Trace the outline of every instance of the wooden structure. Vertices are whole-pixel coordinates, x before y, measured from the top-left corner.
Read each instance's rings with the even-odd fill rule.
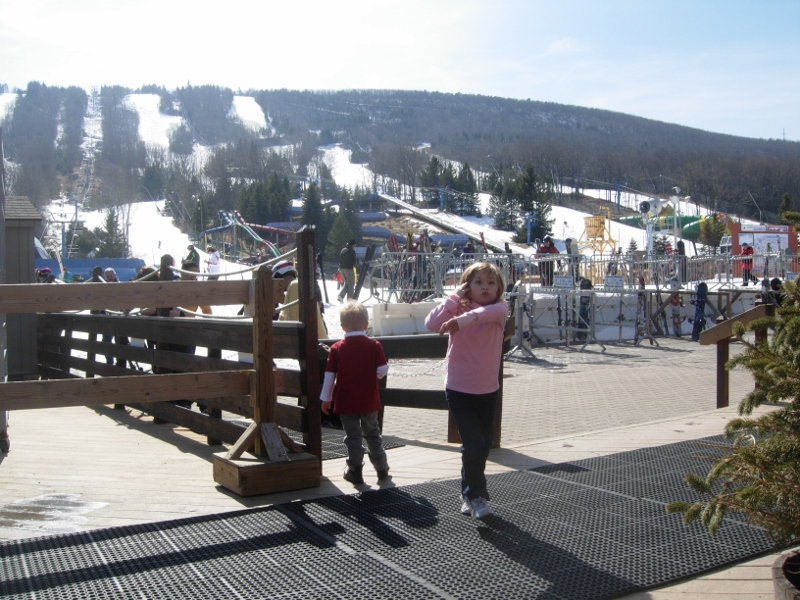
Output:
[[[726,366],[729,359],[729,350],[730,340],[733,336],[733,324],[738,322],[744,325],[765,317],[770,316],[774,313],[774,304],[764,303],[731,319],[722,321],[713,327],[701,332],[699,342],[702,345],[716,344],[716,353],[717,357],[716,364],[717,396],[716,407],[721,408],[729,406],[729,378]],[[757,336],[765,334],[757,332]]]
[[[304,322],[272,322],[275,302],[270,268],[262,267],[253,281],[166,281],[71,285],[0,285],[0,306],[5,314],[49,313],[72,310],[194,305],[199,297],[211,305],[243,304],[253,313],[253,323],[160,317],[60,314],[38,314],[38,341],[41,375],[48,380],[0,384],[0,411],[106,404],[128,404],[232,444],[231,452],[214,456],[214,480],[239,494],[251,495],[318,485],[321,469],[318,362],[314,359],[318,343],[315,318],[306,318]],[[252,352],[253,365],[172,351],[159,342]],[[218,411],[224,409],[253,418],[250,428],[168,404],[180,400],[196,401]],[[299,269],[304,318],[316,309],[313,293],[313,269]],[[298,235],[298,259],[301,264],[314,264],[314,231],[308,230]],[[99,334],[139,337],[157,342],[153,347],[142,347],[93,340]],[[297,359],[300,370],[274,368],[273,358]],[[90,356],[107,353],[124,362],[125,366],[96,362]],[[168,373],[146,374],[134,367],[143,362]],[[302,442],[292,441],[278,426],[302,432]],[[293,397],[297,403],[278,402],[278,396]],[[254,459],[241,458],[250,449]],[[73,371],[83,371],[90,377],[82,378]],[[73,356],[73,350],[84,353],[88,357]]]
[[[10,196],[5,198],[5,234],[6,278],[4,283],[15,284],[33,283],[35,279],[35,266],[34,245],[35,229],[41,226],[42,216],[26,196]],[[38,379],[38,369],[36,347],[29,341],[35,337],[36,319],[34,314],[9,314],[7,321],[8,379],[15,380]]]

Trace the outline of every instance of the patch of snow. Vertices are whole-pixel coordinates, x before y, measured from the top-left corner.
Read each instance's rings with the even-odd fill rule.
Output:
[[[259,133],[268,127],[267,121],[263,111],[254,98],[249,96],[234,96],[233,103],[231,110],[231,116],[240,121],[244,127],[254,132]]]
[[[322,147],[323,157],[324,162],[330,170],[333,177],[337,185],[346,187],[352,189],[359,187],[368,189],[372,188],[373,175],[366,165],[356,164],[351,163],[350,159],[352,152],[337,144],[332,146]]]
[[[179,127],[183,121],[182,117],[165,115],[159,112],[160,97],[155,94],[129,94],[123,100],[123,107],[136,112],[139,116],[139,135],[142,141],[146,144],[157,146],[165,149],[169,149],[169,139],[172,132]]]
[[[0,94],[0,122],[2,122],[10,112],[13,108],[16,102],[17,94],[9,92]]]

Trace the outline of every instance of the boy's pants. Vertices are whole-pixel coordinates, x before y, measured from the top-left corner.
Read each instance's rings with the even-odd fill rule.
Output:
[[[347,464],[355,468],[362,467],[364,451],[362,440],[366,440],[369,458],[376,471],[384,470],[388,468],[387,458],[382,443],[381,431],[378,422],[378,412],[355,414],[340,414],[340,416],[345,433],[344,443],[348,452]]]

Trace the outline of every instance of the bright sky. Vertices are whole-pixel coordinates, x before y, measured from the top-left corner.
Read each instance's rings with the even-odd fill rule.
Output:
[[[800,2],[796,0],[270,0],[229,0],[225,3],[197,0],[2,0],[0,12],[0,83],[24,88],[30,80],[52,85],[85,87],[117,84],[135,88],[152,82],[172,89],[188,84],[213,84],[244,91],[251,89],[400,89],[470,93],[601,108],[712,131],[754,137],[800,140],[800,35]]]

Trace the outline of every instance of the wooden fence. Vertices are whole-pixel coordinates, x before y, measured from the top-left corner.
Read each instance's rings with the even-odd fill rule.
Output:
[[[313,270],[302,266],[314,264],[313,231],[300,231],[297,253],[302,321],[273,321],[276,287],[279,291],[283,281],[272,279],[269,267],[263,267],[251,281],[147,281],[112,284],[58,284],[0,285],[0,309],[5,313],[37,313],[37,347],[42,381],[0,383],[0,411],[99,405],[126,405],[207,436],[209,443],[232,445],[229,453],[215,456],[215,480],[243,495],[317,485],[322,455],[319,392],[327,353],[319,346]],[[202,303],[212,305],[243,305],[253,321],[223,319],[133,315],[85,314],[89,310],[173,307]],[[444,358],[448,338],[436,335],[379,338],[389,359]],[[384,378],[380,392],[384,406],[447,410],[444,391],[388,388]],[[304,462],[298,477],[287,471],[281,451],[275,449],[275,435],[288,452],[288,461]],[[494,434],[495,445],[500,446],[502,402],[501,388]],[[208,414],[187,410],[174,403],[182,401],[206,405]],[[175,345],[208,348],[207,356],[176,350]],[[274,367],[274,359],[293,359],[297,368]],[[220,418],[223,411],[251,420],[253,424]],[[447,441],[459,442],[455,425],[450,418]],[[239,353],[253,354],[252,364],[233,357]],[[147,340],[147,344],[119,343],[123,340]],[[300,433],[291,437],[278,427]],[[285,484],[285,488],[275,481],[277,472]],[[249,449],[255,459],[242,456]],[[308,467],[308,459],[313,458],[313,469]]]

